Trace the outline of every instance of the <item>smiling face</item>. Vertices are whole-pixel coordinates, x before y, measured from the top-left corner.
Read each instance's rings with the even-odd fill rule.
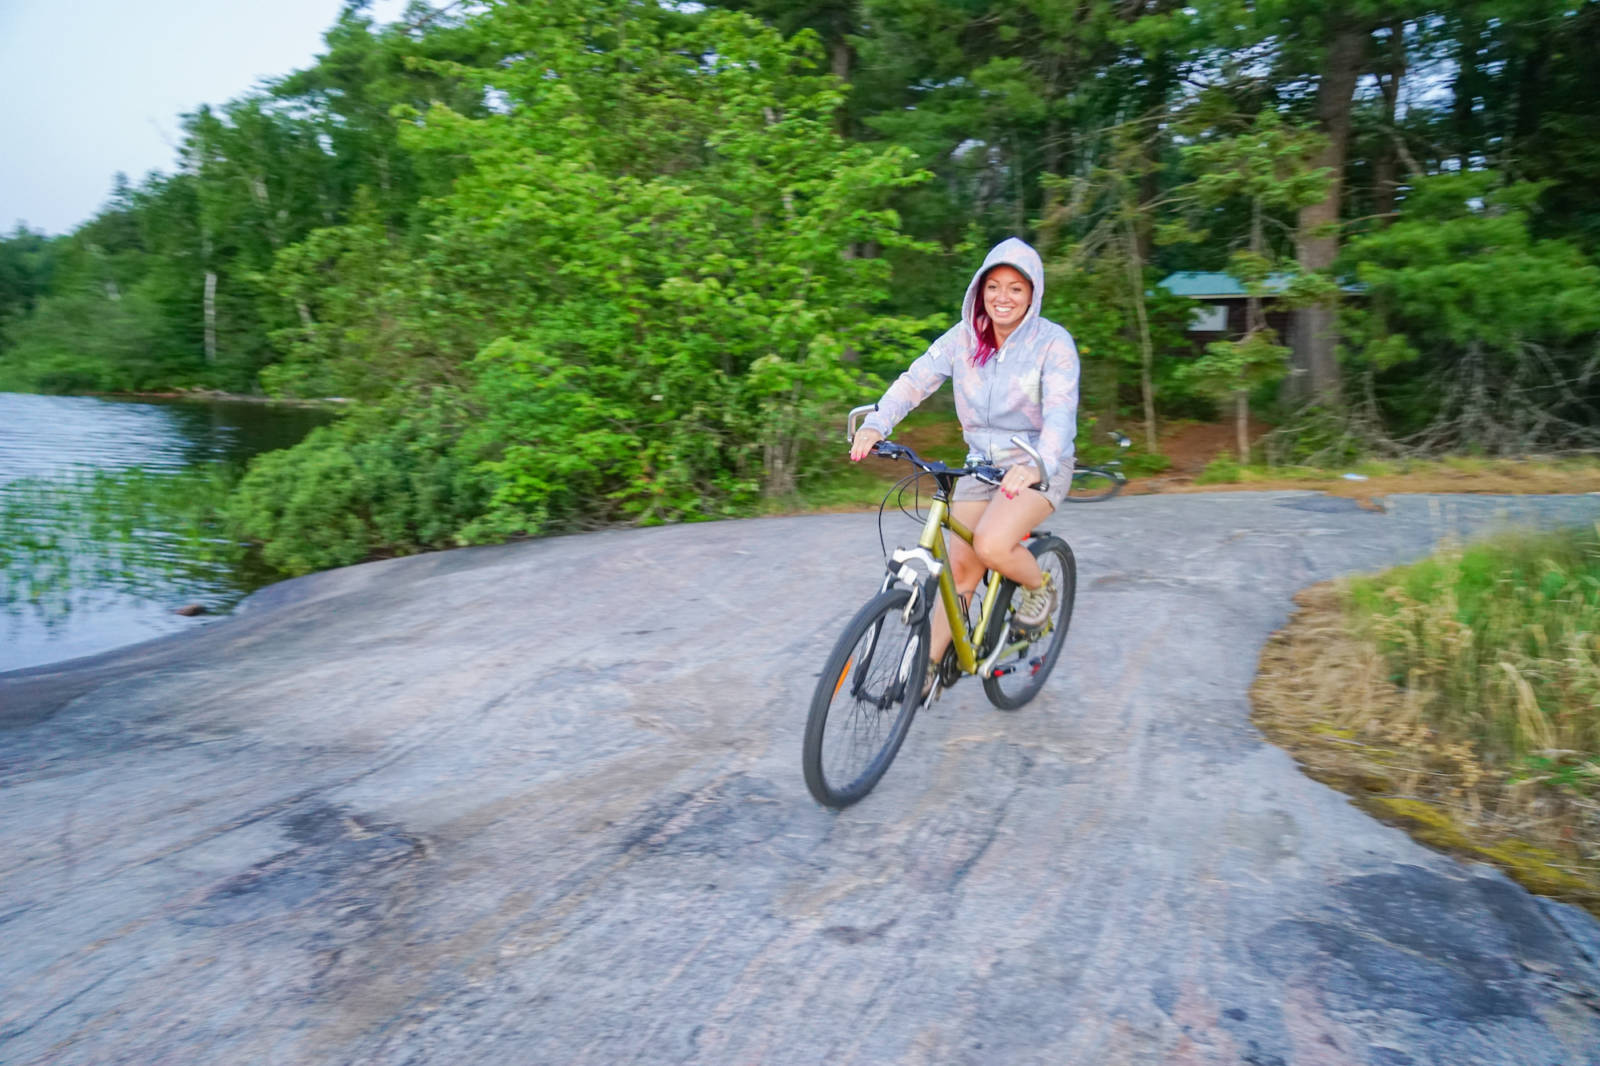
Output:
[[[1000,265],[989,271],[983,282],[983,305],[999,335],[1008,334],[1020,324],[1030,308],[1032,295],[1032,285],[1020,272],[1010,266]]]

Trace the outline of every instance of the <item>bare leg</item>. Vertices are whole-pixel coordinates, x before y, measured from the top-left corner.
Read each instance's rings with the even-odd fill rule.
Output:
[[[975,589],[985,569],[972,547],[958,537],[949,537],[948,544],[952,579],[959,595],[965,602]],[[937,607],[931,611],[932,627],[930,649],[930,661],[936,668],[951,640],[950,625],[945,611]],[[975,529],[989,504],[983,501],[960,501],[952,503],[951,512],[956,521],[970,529]]]
[[[1021,541],[1053,512],[1053,508],[1049,500],[1036,490],[1026,489],[1009,499],[998,493],[988,505],[974,531],[974,547],[980,563],[1028,589],[1038,588],[1043,578],[1032,553],[1021,546]]]

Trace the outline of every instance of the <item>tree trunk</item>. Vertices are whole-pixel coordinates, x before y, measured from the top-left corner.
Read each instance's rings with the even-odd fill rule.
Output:
[[[1117,363],[1111,359],[1092,359],[1082,369],[1083,379],[1088,387],[1084,390],[1085,396],[1092,395],[1098,415],[1097,430],[1108,432],[1117,429],[1119,422],[1118,412],[1120,385]]]
[[[1023,156],[1021,143],[1018,137],[1012,136],[1012,159],[1014,210],[1013,235],[1031,242],[1035,237],[1027,228],[1026,196],[1024,186],[1025,160]]]
[[[1257,286],[1253,284],[1247,289],[1245,331],[1243,336],[1247,339],[1267,326],[1262,301]],[[1259,198],[1252,199],[1250,242],[1250,250],[1256,257],[1266,257],[1266,248],[1264,230],[1263,205]]]
[[[1052,255],[1062,221],[1061,188],[1052,184],[1043,188],[1038,235],[1038,247],[1046,259]],[[1060,164],[1059,124],[1053,114],[1047,122],[1043,146],[1043,176],[1053,178],[1059,176]]]
[[[1143,265],[1151,262],[1155,251],[1153,226],[1155,211],[1149,205],[1154,204],[1160,195],[1160,169],[1151,163],[1151,159],[1161,157],[1161,144],[1153,138],[1145,142],[1139,156],[1142,170],[1137,187],[1134,217],[1130,222],[1132,247],[1140,268],[1140,284],[1135,294],[1138,304],[1136,313],[1141,329],[1141,396],[1146,433],[1146,449],[1154,454],[1157,446],[1157,432],[1152,379],[1153,346],[1150,340],[1142,272]],[[1118,428],[1114,424],[1106,426],[1108,430]],[[1165,77],[1159,77],[1157,81],[1171,81]],[[1161,67],[1162,72],[1170,73],[1167,67]]]
[[[830,63],[831,73],[842,81],[848,82],[850,77],[853,58],[853,53],[850,45],[845,37],[841,35],[833,40],[830,44]]]
[[[1517,97],[1513,130],[1514,151],[1538,131],[1545,73],[1550,57],[1550,45],[1548,39],[1541,38],[1530,53],[1523,57],[1517,79]]]
[[[1363,69],[1369,32],[1365,25],[1347,24],[1337,29],[1329,45],[1318,87],[1316,110],[1320,129],[1327,143],[1311,162],[1314,168],[1330,168],[1331,181],[1324,200],[1299,210],[1296,238],[1297,258],[1303,271],[1320,272],[1330,269],[1338,254],[1341,241],[1337,232],[1342,198],[1343,172],[1350,133],[1354,90]],[[1294,371],[1289,380],[1290,397],[1295,400],[1336,404],[1340,397],[1340,378],[1336,355],[1335,301],[1331,300],[1303,308],[1295,312],[1292,343]]]
[[[1041,187],[1040,223],[1036,242],[1045,258],[1051,257],[1062,224],[1061,189],[1059,185],[1046,183],[1061,176],[1064,135],[1056,110],[1060,93],[1058,88],[1061,72],[1060,56],[1054,56],[1050,61],[1044,80],[1045,97],[1043,104],[1048,111],[1042,144],[1042,171],[1037,180]]]
[[[831,73],[843,82],[849,82],[855,54],[842,32],[828,43]],[[837,132],[844,137],[850,137],[853,132],[848,105],[842,103],[837,110],[835,118]]]
[[[1471,168],[1471,147],[1476,139],[1474,135],[1474,106],[1481,87],[1482,76],[1479,66],[1479,55],[1482,48],[1482,26],[1474,18],[1463,18],[1457,29],[1457,72],[1452,88],[1452,122],[1460,170],[1464,172]]]
[[[217,352],[216,323],[216,298],[217,276],[214,271],[207,271],[205,277],[203,305],[205,359],[208,365],[215,365]]]
[[[1384,100],[1384,125],[1388,135],[1379,149],[1374,164],[1374,213],[1380,216],[1389,216],[1393,214],[1397,197],[1399,165],[1399,134],[1396,125],[1398,99],[1406,68],[1406,58],[1403,21],[1396,20],[1390,24],[1389,56],[1389,77],[1379,81]],[[1393,218],[1383,217],[1383,224],[1388,225]]]
[[[1143,262],[1139,254],[1139,241],[1133,222],[1127,218],[1125,225],[1128,265],[1133,301],[1139,333],[1141,357],[1141,386],[1147,451],[1154,455],[1157,450],[1157,430],[1153,399],[1153,347],[1146,308]]]
[[[1236,448],[1241,466],[1249,462],[1249,403],[1247,390],[1240,389],[1235,391],[1236,425]]]

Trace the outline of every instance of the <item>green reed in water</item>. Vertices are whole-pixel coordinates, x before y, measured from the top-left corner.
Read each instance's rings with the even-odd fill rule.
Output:
[[[228,533],[225,504],[238,475],[229,468],[212,468],[169,472],[134,469],[88,472],[64,479],[30,479],[0,486],[0,614],[15,616],[31,612],[48,625],[109,595],[200,603],[212,610],[232,605],[247,583],[239,577],[251,561],[249,549]]]

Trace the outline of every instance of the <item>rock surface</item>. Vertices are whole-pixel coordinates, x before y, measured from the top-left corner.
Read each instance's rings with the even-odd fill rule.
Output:
[[[872,797],[840,814],[813,805],[798,772],[801,731],[815,676],[842,623],[875,586],[880,571],[872,516],[822,516],[613,532],[380,562],[274,585],[213,627],[74,664],[0,676],[0,1061],[8,1063],[1253,1063],[1600,1063],[1600,923],[1572,908],[1532,897],[1496,872],[1429,852],[1304,776],[1251,726],[1246,693],[1260,647],[1304,584],[1421,555],[1445,535],[1517,521],[1594,521],[1600,499],[1390,498],[1388,514],[1308,493],[1133,498],[1067,509],[1048,524],[1076,547],[1081,584],[1070,642],[1054,677],[1029,709],[1001,714],[967,680],[917,720],[898,760]]]

